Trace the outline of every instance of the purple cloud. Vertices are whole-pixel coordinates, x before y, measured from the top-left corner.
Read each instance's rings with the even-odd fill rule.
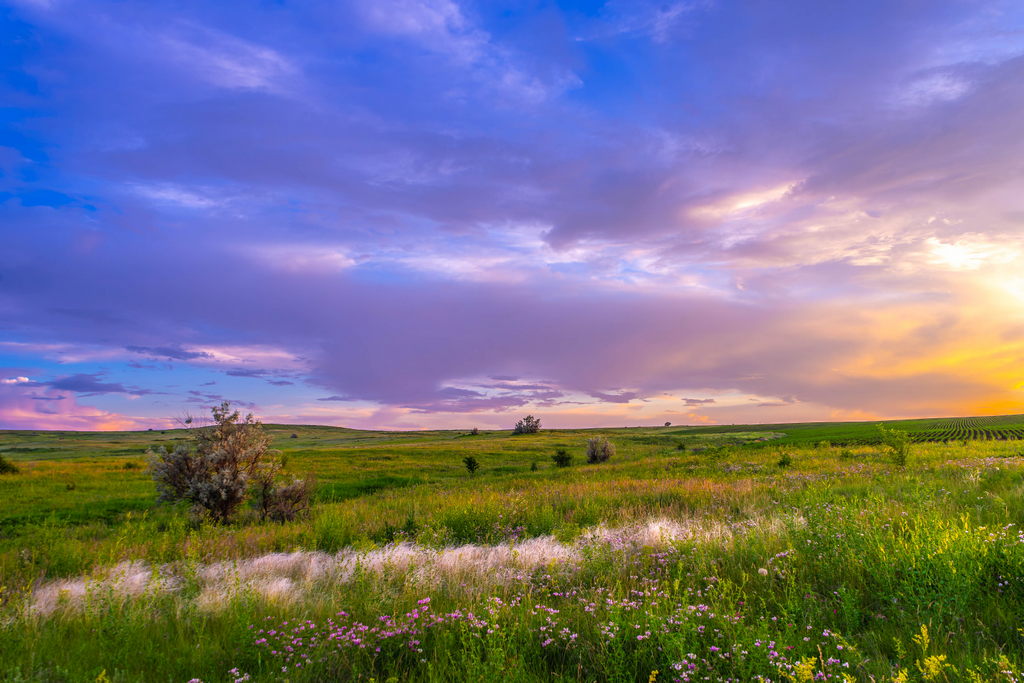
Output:
[[[978,412],[1015,404],[1015,261],[1023,256],[1018,165],[1024,149],[1024,53],[1010,37],[1024,28],[1024,13],[1012,3],[867,6],[609,3],[592,10],[508,8],[484,3],[362,2],[280,8],[69,2],[18,5],[0,19],[10,35],[25,36],[2,53],[7,71],[20,77],[0,87],[13,110],[9,136],[0,139],[0,222],[5,228],[3,364],[43,368],[19,373],[47,388],[92,396],[97,424],[131,409],[153,417],[175,413],[174,402],[215,400],[187,390],[218,380],[224,393],[312,419],[367,420],[366,424],[425,426],[471,412],[505,421],[508,411],[543,407],[570,423],[626,419],[632,407],[662,418],[663,396],[718,395],[671,401],[693,418],[729,421],[758,409],[808,417]],[[10,415],[34,402],[18,393]]]

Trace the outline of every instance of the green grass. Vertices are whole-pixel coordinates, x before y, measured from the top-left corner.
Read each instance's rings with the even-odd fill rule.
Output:
[[[648,680],[657,669],[656,680],[809,680],[817,673],[839,680],[1013,680],[1024,661],[1019,625],[1024,622],[1024,534],[1024,447],[1010,440],[915,442],[903,467],[878,443],[873,423],[830,424],[546,431],[513,437],[509,432],[370,432],[318,426],[268,425],[292,473],[315,473],[319,486],[311,519],[287,524],[259,524],[244,516],[231,526],[192,525],[181,507],[159,506],[143,463],[147,447],[184,438],[182,431],[107,433],[0,431],[0,452],[20,470],[0,478],[0,680],[221,681],[247,675],[260,680]],[[355,563],[322,575],[287,567],[268,584],[249,559],[296,551],[328,553],[266,562]],[[31,607],[52,581],[92,576],[87,592],[44,614]],[[585,439],[605,435],[617,446],[610,462],[585,466]],[[117,564],[141,560],[142,592],[104,578]],[[444,550],[463,545],[500,559],[480,571]],[[298,669],[282,652],[262,630],[288,633],[289,644],[313,660]],[[637,529],[656,518],[692,531],[672,540]],[[947,420],[892,423],[913,433],[947,429]],[[557,469],[550,458],[561,447],[575,454],[575,466]],[[174,591],[161,592],[153,581],[161,572],[177,581]],[[331,647],[310,644],[310,634],[336,634]],[[461,460],[471,453],[482,467],[470,477]],[[538,547],[564,554],[528,563]],[[1017,424],[1013,418],[985,421],[988,430]],[[354,632],[372,647],[350,646]],[[401,553],[421,553],[407,565]]]

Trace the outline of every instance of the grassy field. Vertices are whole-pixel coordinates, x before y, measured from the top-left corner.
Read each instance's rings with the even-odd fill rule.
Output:
[[[507,432],[370,432],[315,426],[268,425],[291,473],[317,476],[317,502],[308,521],[260,524],[247,516],[228,526],[191,523],[184,508],[155,504],[155,487],[145,471],[145,449],[187,438],[182,431],[114,433],[0,431],[0,453],[20,470],[0,478],[0,679],[33,681],[442,680],[692,681],[715,680],[1016,681],[1024,659],[1024,445],[1012,439],[1021,417],[894,422],[921,438],[902,467],[878,440],[873,423],[545,431],[516,437]],[[607,435],[618,451],[608,463],[585,465],[584,441],[592,435]],[[556,468],[550,457],[561,447],[575,455],[573,467]],[[471,477],[461,463],[468,454],[482,467]]]

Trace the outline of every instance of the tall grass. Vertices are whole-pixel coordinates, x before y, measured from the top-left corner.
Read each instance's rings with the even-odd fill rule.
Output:
[[[84,454],[65,460],[17,452],[21,475],[0,481],[10,506],[0,529],[0,679],[66,681],[204,680],[652,680],[1017,680],[1024,657],[1019,629],[1024,613],[1024,461],[1015,443],[916,444],[905,467],[880,447],[786,446],[789,463],[780,469],[780,451],[771,441],[742,445],[693,438],[684,452],[660,430],[618,432],[616,457],[600,465],[529,467],[557,447],[584,454],[587,433],[550,432],[513,437],[483,433],[471,439],[443,433],[415,442],[309,444],[311,432],[289,428],[299,435],[290,456],[329,484],[394,476],[400,483],[341,500],[320,500],[307,523],[190,526],[178,509],[151,507],[151,485],[122,463],[133,457]],[[483,466],[468,478],[460,458],[472,454]],[[69,476],[78,484],[73,492],[60,487]],[[338,433],[316,432],[322,441]]]

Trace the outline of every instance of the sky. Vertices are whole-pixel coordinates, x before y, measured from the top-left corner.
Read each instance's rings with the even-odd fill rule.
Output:
[[[1024,412],[1024,96],[1024,6],[1019,2],[892,0],[506,2],[502,0],[200,1],[27,0],[0,3],[0,429],[159,429],[226,399],[268,421],[381,429],[506,428],[530,412],[551,427],[853,420]]]

